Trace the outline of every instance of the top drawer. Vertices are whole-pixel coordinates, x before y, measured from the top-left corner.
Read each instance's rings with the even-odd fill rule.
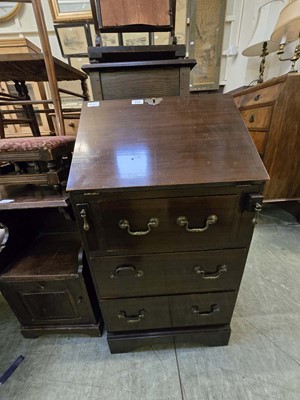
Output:
[[[282,87],[282,84],[276,84],[278,85],[271,86],[258,90],[253,91],[249,93],[234,97],[234,100],[238,108],[260,105],[266,103],[274,102],[277,98]]]
[[[189,197],[110,201],[98,201],[82,204],[77,204],[77,217],[80,221],[81,230],[85,244],[90,251],[98,251],[102,253],[119,254],[152,253],[158,252],[189,251],[201,249],[211,249],[228,247],[233,244],[236,238],[237,221],[239,217],[238,206],[239,195],[224,195],[218,196]]]

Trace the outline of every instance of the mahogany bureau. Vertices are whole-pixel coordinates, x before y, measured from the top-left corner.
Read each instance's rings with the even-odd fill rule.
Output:
[[[159,104],[151,105],[144,101],[116,100],[84,104],[67,187],[70,195],[107,331],[108,344],[112,353],[127,351],[154,343],[193,341],[207,345],[227,345],[230,335],[230,323],[253,231],[253,220],[261,207],[264,182],[268,180],[268,175],[230,95],[216,95],[164,98]]]

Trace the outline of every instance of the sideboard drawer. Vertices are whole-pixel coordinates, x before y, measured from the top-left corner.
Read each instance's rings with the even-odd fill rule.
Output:
[[[197,294],[173,296],[147,297],[110,300],[102,300],[100,304],[104,317],[108,331],[126,331],[150,329],[161,329],[171,327],[176,328],[188,326],[197,326],[223,324],[229,324],[233,312],[236,296],[236,292],[224,292],[220,293],[215,293]]]
[[[268,132],[264,131],[250,131],[251,136],[254,142],[257,149],[262,158],[264,154],[267,142],[267,140]]]
[[[235,217],[239,217],[237,210],[239,196],[235,195],[223,195],[219,196],[190,197],[110,201],[100,201],[90,205],[89,209],[92,216],[92,221],[100,221],[94,226],[90,223],[89,230],[85,232],[83,223],[83,235],[88,244],[99,247],[91,249],[110,254],[119,254],[151,253],[175,251],[189,251],[205,249],[211,249],[228,247],[233,241],[236,226]],[[99,241],[96,245],[94,231]],[[78,209],[84,205],[78,205]]]
[[[242,117],[246,125],[249,130],[268,130],[269,128],[270,123],[272,114],[272,105],[267,107],[255,108],[251,109],[243,110],[241,112]]]
[[[229,290],[237,290],[243,273],[247,253],[245,249],[238,249],[234,250],[220,250],[196,252],[134,256],[110,257],[91,257],[90,264],[99,298],[117,298],[171,294],[188,293]]]
[[[278,94],[282,88],[282,84],[278,84],[276,85],[256,90],[246,94],[245,95],[237,96],[234,99],[236,104],[238,108],[259,105],[266,103],[269,103],[275,101],[278,96]]]

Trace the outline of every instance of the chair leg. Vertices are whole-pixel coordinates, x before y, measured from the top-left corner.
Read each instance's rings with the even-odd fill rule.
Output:
[[[36,136],[41,136],[40,130],[37,121],[36,116],[34,112],[33,106],[31,104],[29,105],[24,105],[23,108],[24,112],[26,116],[30,121],[28,123],[31,129],[33,136],[38,137]],[[25,100],[31,100],[29,95],[27,85],[26,87],[25,81],[14,81],[15,85],[15,87],[20,97],[24,99]]]
[[[5,138],[5,133],[3,120],[3,116],[1,112],[0,113],[0,138],[3,139]]]

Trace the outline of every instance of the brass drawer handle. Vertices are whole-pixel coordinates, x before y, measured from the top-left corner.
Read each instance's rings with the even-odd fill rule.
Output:
[[[254,97],[254,101],[258,101],[260,99],[260,95],[259,94]]]
[[[146,315],[146,312],[143,308],[141,311],[140,309],[138,315],[136,315],[128,316],[125,311],[119,311],[117,315],[118,318],[121,319],[125,319],[127,323],[132,324],[138,323],[139,322],[143,319],[144,319]]]
[[[134,277],[139,278],[141,278],[144,274],[145,273],[141,270],[136,270],[136,267],[133,265],[128,264],[130,265],[121,265],[117,267],[111,275],[111,277],[112,279],[117,278],[121,275],[118,274],[121,273],[123,271],[130,271],[132,272]]]
[[[202,279],[216,279],[220,278],[222,272],[227,272],[227,266],[225,265],[220,265],[222,266],[218,266],[217,271],[212,273],[205,272],[200,266],[196,266],[195,265],[194,270],[196,273],[201,275]]]
[[[205,227],[201,228],[189,228],[189,223],[187,219],[187,217],[183,216],[178,217],[176,223],[180,226],[185,226],[186,231],[189,232],[196,233],[200,233],[206,231],[209,227],[209,226],[214,224],[217,222],[218,218],[216,215],[211,215],[207,218]]]
[[[252,123],[255,121],[255,117],[254,114],[251,114],[249,118],[249,122]]]
[[[148,234],[151,232],[151,228],[155,228],[159,226],[159,219],[154,217],[155,218],[151,218],[149,222],[147,223],[148,229],[144,231],[131,231],[129,221],[125,219],[120,220],[118,226],[122,229],[127,229],[127,231],[130,235],[135,236],[143,236]]]
[[[90,226],[88,222],[87,214],[85,209],[83,209],[80,211],[80,215],[82,219],[83,217],[83,223],[84,221],[83,228],[86,232],[87,231],[90,229]]]
[[[191,311],[195,314],[199,316],[210,316],[217,312],[221,311],[220,310],[219,306],[217,304],[213,304],[212,306],[211,304],[211,310],[207,312],[203,312],[199,311],[199,307],[197,306],[193,306],[191,309]]]

